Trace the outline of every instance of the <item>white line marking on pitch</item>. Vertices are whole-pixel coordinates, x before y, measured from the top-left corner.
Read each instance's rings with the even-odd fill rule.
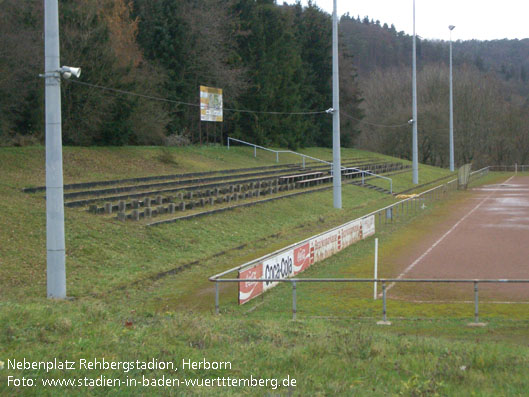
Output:
[[[488,199],[496,192],[502,187],[498,186],[497,188],[486,197],[477,205],[471,210],[466,214],[457,222],[442,236],[434,243],[418,258],[403,271],[396,279],[400,279],[404,276],[410,271],[439,244],[455,229],[467,218],[473,213]],[[395,284],[393,281],[386,289],[387,293]],[[503,183],[507,183],[515,176],[512,176]],[[380,297],[383,294],[379,294]]]
[[[391,299],[403,302],[414,303],[421,303],[444,304],[466,304],[475,303],[474,299],[469,301],[465,300],[419,300],[409,299],[394,297]],[[529,301],[484,301],[480,300],[479,303],[482,304],[504,304],[508,305],[515,304],[521,304],[525,305],[529,304]]]

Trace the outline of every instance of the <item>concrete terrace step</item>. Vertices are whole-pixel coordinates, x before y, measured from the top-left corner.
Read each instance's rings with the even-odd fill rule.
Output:
[[[277,175],[271,177],[246,179],[242,180],[226,181],[182,187],[177,187],[169,189],[161,189],[150,191],[146,191],[135,193],[130,193],[122,195],[117,195],[97,197],[74,201],[65,202],[65,207],[80,207],[103,201],[111,201],[133,199],[138,199],[147,196],[153,197],[159,195],[165,195],[173,193],[186,192],[184,193],[201,191],[207,189],[219,188],[228,186],[258,182],[266,182],[279,179]]]
[[[159,216],[163,218],[178,212],[195,212],[200,209],[210,207],[205,213],[215,212],[219,207],[237,207],[270,200],[261,198],[271,194],[274,200],[295,195],[292,190],[302,188],[302,194],[328,189],[330,187],[309,187],[315,184],[327,184],[332,181],[330,165],[317,162],[306,163],[304,169],[298,164],[293,164],[181,174],[155,176],[151,177],[122,179],[113,181],[91,182],[68,185],[69,192],[65,194],[65,207],[86,207],[90,213],[116,217],[120,220],[140,220]],[[362,174],[360,170],[383,174],[408,168],[402,164],[384,161],[377,162],[375,158],[357,159],[343,159],[342,165],[354,170],[342,170],[342,179],[358,179]],[[365,187],[387,194],[389,190],[366,184]],[[370,178],[364,174],[364,182]]]
[[[268,202],[283,199],[294,197],[305,194],[309,194],[332,189],[332,184],[331,186],[315,187],[308,189],[304,189],[298,192],[284,194],[279,196],[259,200],[245,203],[237,203],[237,204],[219,208],[215,208],[208,210],[180,216],[147,223],[146,226],[156,226],[180,221],[214,214],[227,211],[238,208],[246,207]],[[372,185],[366,184],[364,182],[364,186],[369,185],[371,189],[390,195],[389,190]],[[403,170],[399,170],[385,174],[388,176],[394,175],[410,171],[406,166]],[[158,211],[150,212],[150,217],[154,217],[165,214],[163,213],[158,213]],[[361,181],[349,181],[344,184],[353,184],[362,186]],[[373,179],[376,177],[372,176],[370,177],[366,177],[365,180]],[[122,218],[122,220],[129,219],[131,218]]]
[[[149,181],[178,179],[212,175],[227,174],[231,174],[243,172],[253,171],[282,168],[299,168],[301,165],[297,164],[287,164],[235,169],[230,169],[210,171],[190,173],[163,175],[152,176],[102,181],[94,181],[70,184],[66,184],[63,186],[64,190],[88,189],[93,187],[118,185],[122,184],[146,182]],[[37,187],[32,187],[24,188],[22,192],[29,193],[44,192],[46,188],[45,186],[41,186]]]
[[[166,194],[176,192],[181,190],[194,191],[209,187],[214,187],[232,183],[234,184],[260,180],[267,180],[271,178],[258,178],[239,180],[236,178],[247,176],[258,176],[290,174],[295,170],[300,174],[312,170],[312,168],[304,168],[297,167],[268,172],[268,171],[257,173],[235,175],[196,179],[192,180],[165,182],[160,183],[119,187],[113,188],[70,193],[65,194],[66,201],[65,205],[69,207],[78,207],[95,203],[95,202],[105,200],[122,200],[127,199],[140,198],[144,195]],[[395,166],[391,163],[384,163],[380,164],[369,164],[369,169],[376,168],[383,172],[389,167]],[[208,181],[222,181],[215,184],[200,184]],[[88,197],[83,200],[70,200],[78,197]],[[169,187],[174,185],[174,189],[161,189],[161,187]],[[365,169],[368,165],[354,165]]]
[[[287,173],[291,173],[293,171],[301,171],[301,168],[294,168],[287,170],[267,171],[255,173],[249,173],[224,176],[210,177],[206,178],[186,179],[176,181],[156,183],[136,185],[117,187],[105,189],[81,191],[72,193],[65,193],[64,196],[65,200],[88,196],[103,196],[118,193],[134,192],[143,190],[160,188],[174,186],[180,186],[202,184],[206,182],[221,181],[227,181],[238,178],[246,178],[254,176],[269,176]]]
[[[198,207],[210,206],[232,201],[244,200],[263,195],[280,192],[308,185],[325,183],[332,181],[332,176],[328,175],[323,177],[307,179],[303,181],[299,181],[295,184],[287,184],[276,178],[239,184],[217,184],[214,190],[206,189],[202,186],[192,187],[201,189],[194,192],[182,189],[174,195],[161,195],[166,191],[156,191],[146,196],[144,192],[137,195],[140,200],[133,200],[129,202],[121,200],[116,204],[108,201],[104,206],[90,205],[89,211],[96,214],[110,214],[118,210],[121,219],[133,219],[137,220],[148,213],[148,217],[167,212],[183,211]],[[343,179],[360,178],[361,172],[353,172],[343,171]],[[391,166],[385,166],[385,171],[393,167],[401,169],[402,164],[391,164]],[[383,193],[390,193],[387,189],[370,186],[370,188],[375,189]],[[150,207],[154,205],[158,206],[142,212],[140,207]],[[314,175],[318,174],[301,172],[299,176]],[[123,214],[129,210],[133,210],[134,214]],[[167,208],[162,206],[168,204]],[[130,198],[130,194],[125,198]]]

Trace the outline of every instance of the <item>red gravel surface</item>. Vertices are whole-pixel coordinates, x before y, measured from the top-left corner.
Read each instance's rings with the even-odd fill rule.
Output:
[[[395,263],[405,264],[392,276],[401,278],[500,279],[529,279],[529,176],[514,176],[497,185],[486,185],[473,189],[469,197],[456,205],[445,222],[408,247],[397,257],[390,260]],[[399,284],[391,285],[387,296],[399,299],[425,301],[473,300],[473,284]],[[529,284],[480,284],[479,289],[480,301],[498,301],[529,302]]]

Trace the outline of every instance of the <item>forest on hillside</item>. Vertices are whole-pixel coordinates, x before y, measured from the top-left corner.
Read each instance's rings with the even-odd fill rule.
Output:
[[[83,67],[81,79],[62,82],[63,144],[71,145],[172,145],[221,143],[228,135],[260,144],[296,148],[308,146],[330,146],[332,139],[332,117],[324,111],[332,106],[331,16],[314,5],[279,5],[273,0],[60,0],[61,64]],[[454,42],[454,115],[457,164],[472,162],[479,164],[527,163],[529,154],[528,96],[529,92],[529,39]],[[411,117],[411,37],[395,28],[370,19],[343,15],[340,20],[340,85],[342,145],[364,148],[404,158],[411,157],[411,129],[406,123]],[[0,5],[0,145],[20,145],[44,142],[44,82],[38,75],[43,72],[43,1],[27,0],[3,0]],[[418,116],[420,161],[446,167],[448,160],[448,42],[418,39]],[[199,85],[223,88],[224,123],[199,122]]]

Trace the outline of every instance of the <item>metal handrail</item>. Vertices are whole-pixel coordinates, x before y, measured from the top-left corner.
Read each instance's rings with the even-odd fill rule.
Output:
[[[272,256],[277,255],[294,247],[305,243],[324,234],[331,232],[343,226],[342,224],[333,228],[303,240],[282,248],[273,252],[260,257],[236,267],[224,271],[209,277],[209,281],[214,281],[225,275],[242,269],[258,262],[263,261]],[[457,182],[457,178],[432,188],[420,193],[416,196],[403,199],[387,206],[376,210],[353,220],[351,222],[357,221],[383,212],[392,208],[404,205],[404,203],[420,200],[425,196],[447,185]],[[470,173],[473,175],[488,170],[488,166],[476,171]]]
[[[479,325],[478,302],[478,283],[529,283],[529,279],[521,279],[517,280],[507,279],[423,279],[375,278],[343,278],[339,279],[331,278],[313,278],[307,279],[295,278],[273,279],[246,279],[232,278],[220,279],[225,275],[242,269],[303,244],[308,241],[321,235],[332,231],[343,226],[343,224],[332,229],[286,247],[231,269],[225,271],[210,277],[209,282],[215,282],[215,310],[218,315],[219,311],[219,282],[288,282],[292,283],[293,293],[293,319],[296,319],[296,282],[380,282],[382,285],[383,309],[383,319],[382,324],[388,324],[386,314],[386,283],[410,282],[415,283],[423,282],[430,283],[474,283],[475,301],[475,323]],[[380,209],[376,210],[353,221],[352,222],[374,215],[379,214],[379,224],[380,222],[380,214],[391,208],[391,219],[393,219],[393,208],[397,208],[397,213],[399,204],[402,212],[405,202],[415,204],[415,210],[417,207],[417,202],[425,199],[429,194],[434,201],[440,195],[435,192],[442,188],[448,187],[458,181],[454,179],[443,184],[427,190],[414,197],[404,199]],[[489,171],[489,167],[485,167],[477,171],[471,172],[471,176],[478,174],[482,174]],[[443,189],[440,194],[444,194],[447,190]]]
[[[254,157],[256,157],[256,149],[259,148],[263,150],[272,152],[276,154],[276,162],[279,162],[279,153],[288,153],[303,157],[302,158],[302,167],[305,168],[305,159],[307,158],[316,161],[321,162],[325,164],[330,165],[332,174],[333,163],[307,155],[293,151],[289,150],[275,150],[251,143],[234,138],[227,137],[227,147],[229,151],[230,145],[230,140],[232,140],[244,144],[249,145],[254,147]],[[341,171],[353,170],[362,172],[362,184],[364,184],[364,174],[368,174],[376,177],[384,179],[389,180],[390,184],[390,192],[392,195],[392,178],[386,177],[367,171],[352,167],[347,167],[341,166]]]
[[[278,279],[274,278],[264,279],[254,279],[224,278],[226,279],[209,280],[213,282],[236,282],[240,283],[245,282],[344,282],[348,283],[361,282],[377,282],[382,283],[386,282],[391,283],[403,282],[414,283],[483,283],[529,283],[529,279],[416,279],[382,278],[290,278]]]
[[[297,300],[296,287],[297,283],[310,282],[358,283],[364,282],[369,283],[382,283],[383,317],[381,324],[389,325],[390,324],[387,320],[387,304],[386,283],[472,283],[474,286],[474,321],[473,325],[486,325],[479,322],[479,292],[478,287],[479,283],[529,283],[529,279],[410,279],[388,278],[290,278],[282,279],[271,278],[267,279],[223,279],[209,280],[215,282],[215,312],[219,315],[219,282],[235,282],[239,283],[254,282],[286,282],[292,284],[292,316],[295,321],[297,314]]]
[[[254,263],[266,260],[267,258],[281,253],[297,246],[305,243],[324,234],[331,232],[342,227],[341,225],[335,227],[313,236],[303,240],[282,248],[273,252],[236,267],[227,270],[209,277],[209,281],[214,281],[220,277],[225,275],[242,269]],[[378,209],[351,221],[352,222],[360,220],[382,212],[386,210],[396,206],[401,205],[406,202],[416,200],[421,198],[421,196],[425,195],[443,186],[444,185],[440,185],[440,186],[433,188],[419,194],[415,197],[411,197],[401,200],[382,208]]]

